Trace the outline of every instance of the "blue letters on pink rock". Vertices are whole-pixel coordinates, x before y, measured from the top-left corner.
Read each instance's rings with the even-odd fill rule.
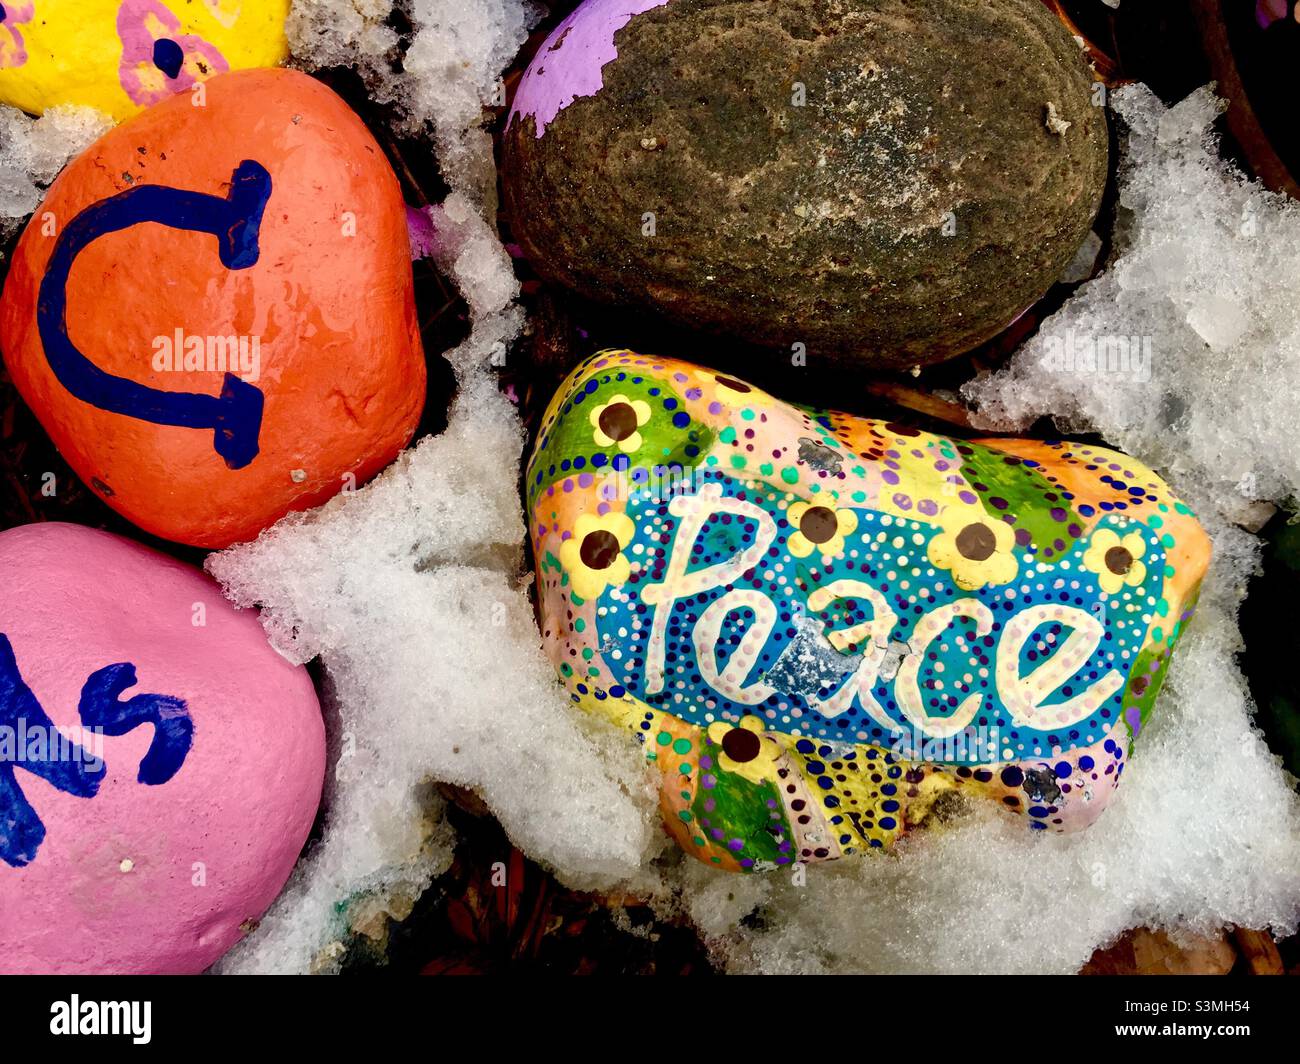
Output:
[[[46,835],[45,826],[17,783],[16,769],[21,768],[66,793],[83,798],[95,798],[107,770],[102,760],[60,734],[21,676],[10,640],[0,633],[0,860],[16,868],[32,863]],[[118,738],[144,723],[154,725],[154,737],[138,768],[137,781],[146,785],[161,785],[173,778],[183,765],[192,744],[193,726],[185,701],[174,696],[144,693],[120,701],[118,696],[136,683],[136,667],[126,662],[109,665],[90,674],[82,688],[78,709],[81,726]]]

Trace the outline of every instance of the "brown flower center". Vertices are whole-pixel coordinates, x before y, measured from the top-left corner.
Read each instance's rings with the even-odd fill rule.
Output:
[[[838,533],[838,520],[834,510],[821,506],[814,506],[805,511],[799,521],[799,530],[810,543],[819,544],[829,542]]]
[[[1122,546],[1116,546],[1109,549],[1106,553],[1104,559],[1105,564],[1109,571],[1116,575],[1125,576],[1130,572],[1134,559],[1130,551]]]
[[[733,761],[737,763],[745,763],[754,760],[759,754],[761,747],[761,741],[757,734],[744,728],[736,727],[727,732],[723,738],[722,745],[724,753]]]
[[[736,379],[721,375],[717,375],[716,378],[717,383],[738,392],[746,393],[752,390],[749,385]]]
[[[638,426],[636,412],[630,404],[621,402],[608,405],[599,416],[598,421],[601,431],[610,439],[617,442],[632,436],[637,430]]]
[[[595,530],[585,536],[580,547],[580,557],[584,565],[593,570],[603,570],[612,565],[620,550],[619,542],[613,534],[604,530]]]
[[[992,530],[982,523],[971,523],[960,530],[955,541],[958,552],[964,557],[973,561],[983,561],[990,557],[996,550],[996,538]]]

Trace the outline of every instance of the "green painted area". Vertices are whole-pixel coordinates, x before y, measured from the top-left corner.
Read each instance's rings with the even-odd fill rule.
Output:
[[[1144,730],[1166,677],[1171,656],[1166,647],[1148,647],[1138,654],[1129,677],[1129,682],[1123,693],[1122,705],[1125,712],[1125,723],[1129,724],[1127,717],[1128,708],[1136,705],[1139,710],[1142,729]],[[1140,695],[1134,696],[1133,681],[1140,677],[1146,677],[1148,682]],[[1159,667],[1153,671],[1151,667],[1162,650],[1164,655],[1160,662]]]
[[[618,381],[619,370],[608,367],[578,380],[566,401],[570,404],[568,411],[561,414],[545,439],[545,445],[534,450],[526,476],[530,512],[546,487],[583,473],[604,474],[610,472],[615,458],[626,456],[632,468],[652,469],[657,466],[695,468],[714,442],[714,431],[696,420],[683,427],[675,426],[673,418],[686,412],[682,399],[661,381],[645,378],[635,384],[630,373]],[[623,452],[615,443],[603,448],[595,442],[591,413],[619,395],[646,402],[652,412],[649,421],[637,429],[642,439],[639,448]],[[587,383],[597,381],[596,391],[586,394]],[[605,463],[598,467],[592,461],[602,455]],[[583,463],[579,469],[571,464],[579,457]],[[572,403],[575,397],[582,395],[581,403]],[[568,469],[562,467],[566,460],[571,463]],[[673,409],[664,406],[667,399]],[[695,449],[688,457],[687,448]]]
[[[1077,539],[1068,532],[1071,525],[1081,528],[1081,521],[1059,489],[1035,469],[1025,465],[1023,461],[1007,462],[1008,455],[974,443],[959,444],[962,475],[980,498],[986,512],[995,519],[1010,515],[1015,518],[1013,527],[1028,531],[1040,561],[1055,561],[1071,549]],[[1006,500],[1006,509],[993,505],[992,499]],[[1064,520],[1053,516],[1053,510],[1064,511]],[[1059,551],[1054,544],[1058,539],[1064,544]]]
[[[1169,664],[1173,656],[1172,651],[1178,635],[1178,626],[1170,635],[1167,645],[1153,645],[1140,651],[1129,674],[1129,679],[1122,697],[1125,723],[1129,724],[1126,711],[1135,704],[1139,710],[1141,729],[1145,729],[1167,675]],[[1135,694],[1133,682],[1140,677],[1147,677],[1147,684],[1139,694]],[[1155,644],[1159,644],[1164,635],[1158,627],[1152,633]],[[1194,611],[1198,597],[1194,594],[1188,604],[1188,611]],[[1159,667],[1153,670],[1152,665],[1160,657]]]
[[[789,839],[792,833],[775,787],[769,780],[757,786],[738,775],[724,771],[716,763],[720,747],[710,745],[709,750],[715,759],[715,767],[709,774],[717,781],[712,788],[699,787],[691,809],[695,822],[708,821],[708,830],[721,829],[724,835],[722,840],[713,839],[715,845],[728,849],[737,859],[748,858],[757,861],[773,861],[781,854],[776,837],[768,829],[774,826],[779,828],[783,837]],[[743,839],[743,848],[738,851],[729,846],[733,839]],[[769,800],[774,801],[779,820],[770,817]],[[715,803],[712,811],[706,810],[705,803],[710,799]]]

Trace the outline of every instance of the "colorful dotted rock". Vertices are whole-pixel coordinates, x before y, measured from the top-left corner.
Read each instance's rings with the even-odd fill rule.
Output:
[[[306,669],[291,665],[270,647],[254,612],[235,611],[212,581],[196,570],[114,535],[68,524],[36,524],[0,533],[0,782],[0,973],[199,973],[213,963],[256,923],[286,882],[315,818],[323,781],[326,744],[320,710]]]
[[[1111,798],[1150,713],[1209,560],[1209,541],[1189,510],[1154,473],[1126,455],[1090,445],[1013,439],[961,441],[896,424],[788,404],[740,380],[683,362],[608,350],[574,370],[548,409],[526,476],[545,645],[575,703],[630,727],[661,774],[661,807],[670,830],[686,850],[723,868],[751,870],[886,847],[964,793],[993,799],[1038,831],[1066,832],[1092,823]]]
[[[539,272],[594,299],[637,302],[689,326],[732,333],[753,342],[874,366],[928,364],[967,350],[1004,329],[1060,277],[1088,233],[1106,182],[1108,138],[1104,106],[1078,42],[1040,0],[780,0],[586,0],[543,43],[519,84],[504,139],[503,187],[513,235]]]
[[[120,119],[228,70],[279,65],[288,56],[285,23],[291,0],[5,0],[0,9],[0,101],[39,115],[50,107],[67,104],[89,106]]]
[[[61,173],[16,248],[0,307],[0,345],[13,380],[74,470],[112,506],[142,528],[170,539],[211,548],[250,538],[291,510],[309,508],[381,470],[411,438],[424,404],[425,370],[415,311],[404,203],[394,173],[362,122],[327,87],[294,70],[257,70],[225,74],[207,83],[204,107],[175,95],[109,132]]]

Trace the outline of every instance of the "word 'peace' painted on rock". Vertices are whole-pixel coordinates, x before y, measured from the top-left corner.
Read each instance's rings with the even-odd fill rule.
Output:
[[[597,614],[600,637],[620,650],[609,658],[623,686],[637,697],[704,726],[712,716],[763,706],[791,717],[798,732],[833,741],[886,743],[902,731],[942,740],[974,727],[999,729],[1019,741],[1051,746],[1098,741],[1119,718],[1124,680],[1136,662],[1162,581],[1163,551],[1158,539],[1143,527],[1119,518],[1105,518],[1098,532],[1141,536],[1146,576],[1133,603],[1105,605],[1097,578],[1083,562],[1092,541],[1083,539],[1063,556],[1057,573],[1026,573],[1009,585],[966,590],[925,560],[941,527],[863,508],[839,508],[851,517],[827,532],[843,539],[836,558],[804,559],[799,536],[818,536],[816,507],[794,520],[779,491],[704,471],[697,492],[664,498],[658,491],[632,492],[626,509],[650,564],[623,588],[608,591]],[[770,565],[775,555],[792,562],[800,581],[777,580]],[[924,579],[907,576],[919,561]],[[959,760],[986,760],[977,752]]]

